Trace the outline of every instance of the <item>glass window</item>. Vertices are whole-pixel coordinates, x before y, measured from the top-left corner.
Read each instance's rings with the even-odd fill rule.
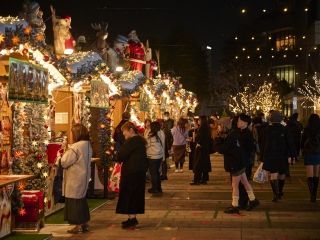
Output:
[[[283,36],[278,36],[276,39],[276,49],[277,51],[281,51],[287,49],[293,49],[295,45],[295,36],[291,35],[281,35]]]
[[[272,69],[273,75],[274,73],[277,77],[279,81],[283,80],[287,81],[290,85],[294,86],[296,81],[295,76],[296,78],[295,70],[295,66],[293,65],[284,65],[286,66],[281,66],[275,67]]]

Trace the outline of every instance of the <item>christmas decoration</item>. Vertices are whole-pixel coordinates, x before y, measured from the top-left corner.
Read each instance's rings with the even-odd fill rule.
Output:
[[[16,215],[23,209],[24,205],[22,200],[22,196],[21,191],[23,190],[20,184],[19,185],[15,184],[14,187],[13,191],[11,195],[11,206],[12,212],[15,216]]]
[[[280,98],[279,93],[273,90],[271,83],[264,82],[264,84],[258,88],[256,92],[252,90],[252,86],[246,86],[243,91],[238,93],[234,96],[230,96],[230,102],[229,106],[231,111],[235,113],[243,113],[252,114],[259,110],[267,115],[270,110],[281,110],[281,102]]]
[[[320,103],[320,79],[318,75],[319,74],[314,74],[314,75],[311,80],[312,81],[305,81],[301,87],[299,89],[298,87],[298,92],[302,94],[302,100],[303,98],[302,106],[305,108],[310,108],[319,109]]]

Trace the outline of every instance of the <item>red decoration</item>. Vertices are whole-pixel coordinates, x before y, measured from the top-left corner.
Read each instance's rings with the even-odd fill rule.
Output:
[[[62,146],[61,145],[60,143],[49,143],[48,147],[47,145],[47,149],[48,163],[50,164],[54,164],[56,161],[57,155],[59,151],[60,151]]]
[[[22,207],[19,211],[19,215],[21,216],[25,216],[26,214],[26,210],[23,208]]]
[[[65,54],[69,55],[73,53],[74,49],[75,42],[72,36],[70,38],[65,40],[65,47],[64,54]]]
[[[129,51],[129,57],[131,62],[131,66],[132,70],[137,70],[142,71],[143,63],[142,63],[145,59],[145,52],[142,43],[130,40],[128,41],[129,45],[128,49]]]

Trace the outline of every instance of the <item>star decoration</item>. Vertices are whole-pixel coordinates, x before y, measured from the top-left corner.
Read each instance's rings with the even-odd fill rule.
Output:
[[[43,175],[45,178],[48,177],[48,173],[46,172],[44,172]]]
[[[0,34],[0,45],[3,41],[4,43],[5,38],[6,37],[2,34]]]
[[[49,140],[45,140],[44,143],[46,145],[50,144],[49,143]]]
[[[43,41],[44,41],[44,35],[42,34],[37,34],[35,38],[36,38],[36,40],[40,42]]]
[[[18,189],[21,191],[24,190],[25,186],[23,183],[19,183],[18,185]]]
[[[14,45],[18,45],[20,42],[20,38],[17,36],[13,36],[12,38],[12,42]]]
[[[48,201],[47,197],[44,198],[44,203],[47,203]]]
[[[32,141],[32,146],[34,146],[34,147],[38,145],[36,141]]]
[[[19,211],[19,215],[22,216],[26,215],[26,210],[23,208],[22,207]]]
[[[32,30],[31,26],[27,26],[24,30],[24,34],[29,35],[30,34]]]
[[[37,166],[40,170],[43,166],[43,165],[40,161],[38,164],[37,162]]]

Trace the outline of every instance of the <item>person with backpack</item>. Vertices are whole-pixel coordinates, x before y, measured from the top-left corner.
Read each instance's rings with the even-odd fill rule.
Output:
[[[228,214],[239,214],[239,183],[241,182],[244,186],[248,195],[250,201],[247,207],[247,211],[249,211],[256,207],[260,204],[259,200],[255,197],[253,190],[246,176],[246,165],[245,160],[243,157],[243,152],[242,147],[240,144],[240,132],[237,127],[238,117],[233,117],[231,128],[225,139],[222,137],[217,137],[215,140],[215,150],[224,155],[224,167],[226,171],[230,173],[231,177],[232,185],[232,206],[223,211]]]
[[[270,111],[269,125],[264,128],[264,131],[262,143],[262,149],[263,169],[270,173],[270,182],[272,189],[273,193],[273,197],[272,202],[278,202],[283,196],[283,191],[285,183],[286,174],[289,168],[289,164],[294,164],[296,156],[295,148],[293,144],[292,138],[288,130],[285,126],[281,124],[283,118],[282,114],[278,111]]]
[[[310,202],[316,202],[317,198],[317,193],[319,182],[319,177],[320,155],[320,120],[319,115],[315,114],[311,114],[308,121],[308,125],[306,127],[303,132],[301,144],[302,148],[302,152],[304,157],[304,163],[306,167],[307,179],[310,195]]]
[[[147,152],[147,156],[149,164],[149,171],[151,176],[151,180],[152,186],[148,191],[148,192],[153,194],[162,193],[160,174],[160,170],[161,164],[165,158],[165,136],[164,132],[160,129],[161,127],[159,122],[152,122],[150,125],[150,130],[148,134],[148,136],[146,136],[147,146],[146,148]]]

